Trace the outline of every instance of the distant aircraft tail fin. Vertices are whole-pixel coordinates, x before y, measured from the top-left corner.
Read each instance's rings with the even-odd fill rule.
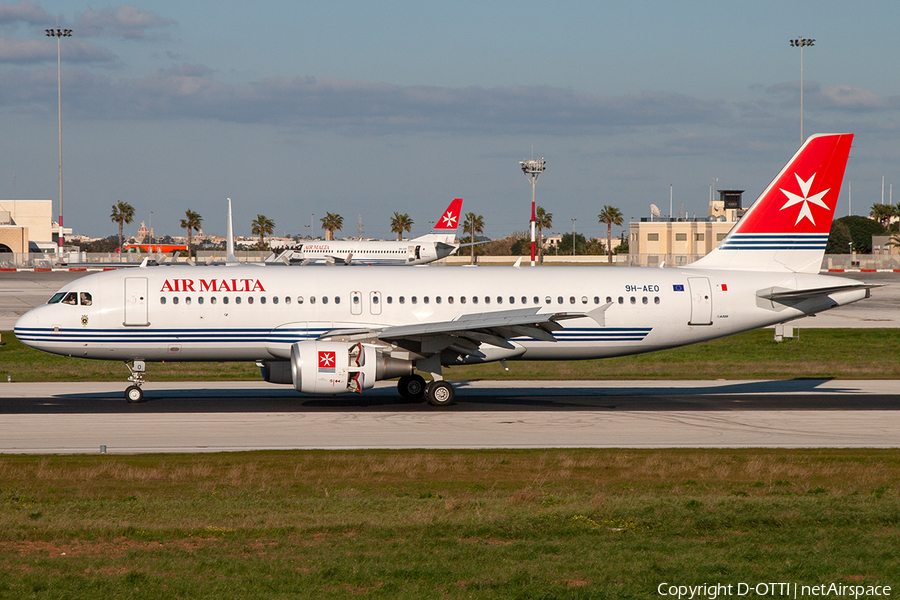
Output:
[[[463,199],[455,198],[442,214],[432,230],[429,234],[414,239],[421,241],[430,241],[441,242],[447,244],[455,244],[457,232],[460,222]]]
[[[853,138],[853,134],[819,134],[811,136],[753,204],[725,238],[711,253],[689,266],[693,268],[730,269],[816,273],[820,270]]]
[[[232,205],[231,198],[228,198],[227,220],[226,229],[226,264],[234,264],[238,262],[236,258],[233,228]]]

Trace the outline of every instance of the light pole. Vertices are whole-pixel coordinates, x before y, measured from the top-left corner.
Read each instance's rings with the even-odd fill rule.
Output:
[[[573,246],[572,255],[575,256],[575,250],[576,246],[575,237],[575,223],[577,219],[578,218],[571,218],[573,227],[572,232],[572,240]]]
[[[154,213],[154,211],[150,211],[150,222],[149,220],[150,226],[148,232],[148,243],[149,251],[152,252],[153,231],[152,226],[152,216]]]
[[[790,40],[791,47],[800,47],[800,142],[802,146],[804,140],[803,133],[803,48],[807,46],[813,46],[815,41],[814,39],[807,39],[800,37]]]
[[[59,219],[58,248],[59,258],[62,262],[64,244],[63,217],[63,178],[62,155],[61,103],[61,64],[60,41],[60,37],[71,37],[72,33],[72,29],[61,29],[58,27],[55,29],[46,29],[45,33],[47,37],[54,37],[57,39],[58,53],[58,115],[59,149]]]
[[[538,179],[545,170],[545,160],[542,158],[538,160],[534,159],[520,161],[520,167],[527,178],[529,178],[532,188],[531,219],[530,223],[531,235],[531,266],[535,266],[535,243],[536,245],[535,232],[536,228],[535,221],[536,216],[535,209],[535,187]]]

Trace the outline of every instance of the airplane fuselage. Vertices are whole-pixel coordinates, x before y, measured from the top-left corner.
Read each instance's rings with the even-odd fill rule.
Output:
[[[16,323],[15,334],[28,345],[47,352],[86,358],[155,361],[261,361],[290,359],[292,343],[316,339],[329,331],[453,321],[465,315],[536,308],[538,313],[592,313],[560,322],[562,329],[553,332],[554,342],[522,336],[509,339],[515,350],[482,346],[483,358],[471,357],[467,362],[499,360],[589,359],[640,353],[708,340],[789,320],[867,297],[867,289],[854,289],[788,304],[760,298],[760,291],[823,288],[848,284],[848,280],[824,275],[675,268],[542,267],[538,268],[488,267],[368,267],[321,269],[271,265],[226,267],[156,266],[89,275],[66,285],[55,297],[56,301],[32,310]]]

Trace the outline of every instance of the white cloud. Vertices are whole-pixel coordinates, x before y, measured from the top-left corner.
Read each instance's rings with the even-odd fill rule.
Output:
[[[22,64],[31,64],[45,62],[57,62],[57,45],[55,39],[42,38],[35,40],[0,39],[0,63]],[[65,38],[62,42],[65,63],[85,64],[90,63],[110,63],[116,61],[116,55],[105,49],[84,41],[72,38]]]
[[[829,86],[820,91],[827,105],[839,108],[872,109],[882,108],[886,106],[885,102],[875,94],[870,91],[848,85]]]
[[[38,24],[46,26],[55,25],[55,18],[51,16],[37,3],[26,0],[23,0],[15,5],[8,3],[0,2],[0,24],[5,24],[22,22],[32,24]]]
[[[175,24],[173,20],[163,18],[151,12],[142,10],[136,7],[127,5],[98,10],[89,10],[76,16],[74,27],[81,34],[89,37],[94,36],[109,35],[129,39],[147,39],[161,36],[148,34],[148,31],[166,27]]]

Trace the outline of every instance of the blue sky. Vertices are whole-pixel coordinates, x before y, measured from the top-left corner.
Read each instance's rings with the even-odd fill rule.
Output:
[[[549,167],[537,185],[537,202],[553,214],[556,231],[578,230],[588,236],[606,235],[596,217],[605,203],[620,208],[627,219],[647,216],[652,202],[668,213],[669,185],[673,184],[675,212],[705,215],[710,187],[746,189],[745,205],[752,201],[796,150],[800,139],[800,53],[787,42],[800,34],[817,42],[804,51],[804,134],[839,131],[857,133],[837,214],[848,213],[847,185],[852,182],[853,212],[862,215],[881,198],[881,181],[900,183],[900,93],[896,71],[900,53],[895,30],[900,10],[897,2],[569,2],[556,5],[540,2],[313,2],[220,3],[153,0],[130,5],[46,1],[0,2],[0,198],[49,198],[57,201],[56,43],[43,34],[47,26],[71,27],[75,35],[62,41],[63,132],[65,224],[79,233],[102,236],[118,232],[109,219],[110,205],[124,199],[137,209],[132,231],[151,214],[156,232],[176,234],[186,208],[200,212],[207,233],[224,233],[225,197],[234,198],[237,233],[249,233],[250,221],[259,213],[274,219],[278,233],[308,233],[311,214],[335,212],[344,216],[343,236],[355,235],[360,214],[365,236],[388,237],[392,212],[406,212],[415,220],[413,234],[425,233],[452,197],[464,197],[464,210],[484,215],[487,235],[498,236],[527,228],[531,190],[517,163],[524,158],[544,156]]]

